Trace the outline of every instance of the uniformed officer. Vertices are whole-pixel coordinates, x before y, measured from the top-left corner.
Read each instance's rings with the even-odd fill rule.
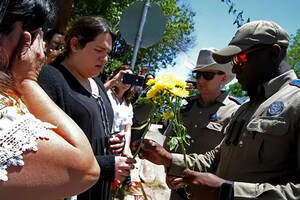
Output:
[[[196,171],[184,170],[183,156],[179,154],[171,154],[156,143],[148,140],[142,146],[142,156],[157,164],[164,164],[168,169],[168,173],[177,175],[183,173],[183,177],[177,178],[176,183],[178,187],[187,184],[192,199],[270,199],[274,200],[289,199],[300,199],[300,139],[299,135],[300,129],[300,84],[293,70],[290,70],[287,60],[287,50],[289,43],[289,36],[280,26],[273,22],[267,21],[253,21],[242,26],[237,32],[227,47],[218,51],[213,54],[214,59],[219,63],[226,63],[231,60],[233,64],[233,70],[243,89],[247,91],[250,98],[249,102],[243,104],[236,112],[229,124],[225,129],[226,135],[220,144],[212,151],[200,155],[194,154],[188,157],[189,168]]]
[[[187,103],[181,111],[181,120],[186,127],[189,135],[191,136],[191,145],[186,147],[187,153],[204,153],[212,149],[220,143],[223,137],[222,130],[226,126],[235,110],[239,107],[237,101],[228,96],[228,92],[221,90],[222,86],[230,82],[234,78],[234,74],[232,72],[232,65],[229,63],[222,65],[215,62],[212,57],[212,53],[217,51],[217,49],[211,48],[201,49],[198,57],[197,64],[193,71],[195,77],[197,82],[197,88],[200,94],[187,98]],[[171,136],[175,136],[173,131],[169,131],[165,133],[167,137]]]
[[[224,136],[222,130],[228,123],[232,115],[240,105],[234,99],[229,96],[227,91],[222,91],[221,87],[227,84],[234,78],[234,74],[232,72],[232,65],[229,63],[223,65],[215,62],[212,57],[212,53],[218,50],[214,48],[206,48],[200,50],[196,66],[193,71],[193,75],[195,76],[197,82],[198,95],[187,98],[187,103],[181,111],[181,120],[186,127],[188,133],[191,137],[190,145],[186,147],[187,153],[204,153],[212,149],[220,143]],[[184,199],[184,191],[180,189],[176,191],[172,191],[170,199],[175,200],[180,199]],[[174,131],[167,131],[166,134],[167,138],[165,141],[165,148],[168,149],[167,141],[170,136],[175,136]],[[172,184],[173,177],[167,177],[167,184]],[[180,147],[172,152],[176,152],[181,153]]]

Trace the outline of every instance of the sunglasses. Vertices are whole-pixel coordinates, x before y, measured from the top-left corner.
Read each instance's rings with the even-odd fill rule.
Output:
[[[231,64],[234,66],[235,65],[240,67],[241,66],[248,61],[247,59],[247,55],[251,53],[268,47],[264,46],[263,47],[259,47],[252,49],[246,51],[239,54],[233,56],[231,60]]]
[[[213,72],[197,71],[199,72],[196,72],[194,76],[196,79],[200,79],[202,75],[204,79],[207,80],[211,80],[213,79],[215,75],[221,75],[225,74],[225,73],[221,71]]]
[[[1,23],[6,12],[9,2],[9,0],[1,0],[0,5],[0,23]]]

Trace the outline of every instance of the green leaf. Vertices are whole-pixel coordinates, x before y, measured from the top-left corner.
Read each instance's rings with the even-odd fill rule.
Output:
[[[183,136],[183,139],[184,143],[188,145],[189,147],[190,145],[190,139],[191,139],[190,135],[186,134]]]
[[[177,137],[172,137],[168,143],[170,150],[171,151],[178,147],[179,142],[179,138]]]

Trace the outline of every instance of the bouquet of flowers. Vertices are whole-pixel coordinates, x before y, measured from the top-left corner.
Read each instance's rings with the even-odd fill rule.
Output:
[[[169,121],[170,125],[172,126],[173,130],[176,134],[176,136],[171,138],[168,144],[171,150],[180,146],[184,156],[185,167],[188,168],[186,157],[186,153],[185,144],[190,145],[189,141],[190,137],[187,133],[186,127],[181,123],[180,118],[180,110],[183,103],[183,98],[188,97],[189,93],[186,89],[186,82],[180,80],[171,75],[163,75],[159,78],[153,79],[148,81],[147,85],[151,87],[147,94],[145,98],[140,98],[138,101],[142,103],[150,103],[153,105],[152,110],[150,114],[149,121],[146,129],[142,136],[141,140],[143,140],[145,136],[148,131],[151,124],[156,123],[162,120]],[[140,147],[139,147],[134,155],[134,157],[139,153]]]
[[[139,97],[138,102],[141,103],[148,103],[152,104],[152,108],[147,125],[141,139],[143,141],[151,125],[163,120],[168,121],[177,135],[171,138],[168,144],[171,150],[180,147],[183,153],[184,157],[184,161],[186,169],[188,169],[186,158],[186,154],[185,145],[190,145],[189,141],[190,137],[187,133],[186,127],[181,123],[180,118],[180,110],[183,103],[183,98],[187,97],[189,93],[186,89],[186,82],[178,79],[171,75],[163,75],[159,78],[156,78],[148,81],[147,84],[150,88],[151,87],[144,98]],[[128,186],[118,183],[115,189],[115,197],[120,198],[120,194],[126,195],[129,191]],[[146,200],[148,199],[143,186],[142,182],[134,184],[139,187],[140,187],[144,198]],[[135,153],[133,157],[135,158],[138,154],[140,150],[141,144]]]

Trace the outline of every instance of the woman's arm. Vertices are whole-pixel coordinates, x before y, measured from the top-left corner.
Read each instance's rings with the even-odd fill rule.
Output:
[[[107,80],[104,84],[104,86],[106,90],[107,91],[113,87],[120,84],[122,81],[123,75],[127,72],[123,71],[120,71],[119,73],[109,80]]]
[[[41,65],[41,61],[43,58],[42,40],[39,34],[30,47],[31,39],[29,32],[24,32],[24,41],[18,54],[19,55],[14,61],[12,68],[12,72],[15,85],[15,89],[24,102],[28,109],[34,116],[42,121],[48,122],[58,127],[50,135],[49,140],[38,140],[38,146],[39,150],[36,152],[27,152],[23,154],[25,165],[22,167],[9,167],[8,181],[1,183],[0,189],[1,199],[49,199],[53,199],[68,196],[82,192],[94,184],[98,179],[100,170],[89,143],[85,135],[72,119],[67,116],[60,108],[56,106],[36,82]]]

